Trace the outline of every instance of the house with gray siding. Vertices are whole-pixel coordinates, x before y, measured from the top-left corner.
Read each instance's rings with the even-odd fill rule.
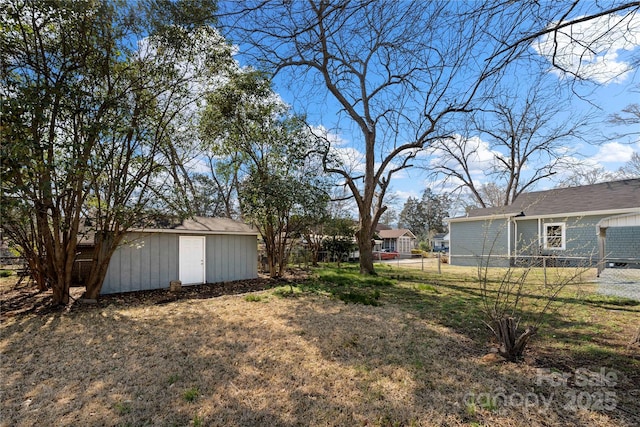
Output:
[[[431,240],[431,247],[432,251],[436,252],[441,251],[447,251],[449,247],[449,233],[436,233]]]
[[[179,226],[171,228],[143,229],[130,231],[111,258],[101,292],[103,294],[169,288],[170,282],[179,280],[185,285],[191,285],[257,278],[257,231],[246,224],[225,218],[210,218],[197,217],[183,221]]]
[[[470,210],[467,215],[449,219],[450,243],[449,261],[452,265],[469,266],[485,265],[498,266],[508,266],[543,261],[560,265],[589,265],[601,268],[608,266],[640,266],[640,178],[589,185],[555,189],[521,194],[512,205]]]

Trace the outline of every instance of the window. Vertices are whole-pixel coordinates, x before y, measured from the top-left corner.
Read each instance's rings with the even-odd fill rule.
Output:
[[[544,225],[544,248],[554,250],[565,250],[565,223],[549,223]]]

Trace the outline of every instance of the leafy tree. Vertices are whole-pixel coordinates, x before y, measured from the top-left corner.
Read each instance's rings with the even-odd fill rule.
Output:
[[[230,49],[210,26],[214,5],[209,2],[175,2],[143,0],[135,3],[91,2],[11,2],[0,15],[3,35],[0,46],[2,66],[2,139],[11,143],[2,146],[2,210],[3,226],[9,235],[22,249],[35,280],[41,289],[52,287],[54,304],[67,304],[78,242],[89,223],[95,237],[95,251],[85,296],[93,299],[99,294],[111,255],[128,229],[146,225],[161,213],[169,213],[165,203],[179,181],[183,149],[192,140],[186,131],[199,95],[194,89],[203,85],[203,78],[230,62]]]
[[[348,218],[332,218],[326,222],[323,228],[326,235],[322,242],[323,249],[328,252],[329,260],[336,260],[339,264],[349,253],[353,252],[356,247],[354,240],[355,231],[354,222]]]
[[[209,95],[207,109],[202,119],[202,137],[217,156],[223,156],[227,165],[238,178],[238,192],[241,215],[255,225],[261,234],[266,248],[268,265],[272,278],[283,275],[287,262],[292,238],[300,236],[314,220],[324,214],[328,200],[326,179],[322,171],[318,150],[318,138],[310,131],[302,118],[288,114],[288,108],[277,99],[271,90],[270,83],[259,72],[243,71],[233,75],[228,83]]]
[[[447,194],[440,195],[433,193],[431,189],[427,188],[423,193],[420,200],[410,197],[405,204],[400,216],[400,220],[399,225],[403,228],[408,228],[415,234],[419,241],[427,241],[432,238],[434,234],[446,232],[446,227],[444,221],[448,216],[451,200]]]
[[[409,197],[405,203],[399,217],[399,221],[398,224],[399,228],[406,228],[411,230],[418,239],[419,241],[426,240],[428,233],[428,228],[424,220],[423,209],[420,200],[416,198]]]

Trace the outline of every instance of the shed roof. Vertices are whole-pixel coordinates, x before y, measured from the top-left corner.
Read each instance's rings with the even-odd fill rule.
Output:
[[[197,217],[190,218],[177,225],[169,225],[165,227],[141,228],[133,228],[128,231],[132,232],[153,233],[192,234],[219,234],[242,235],[258,235],[258,232],[252,227],[244,223],[227,218]],[[95,229],[82,223],[79,232],[79,236],[78,245],[90,247],[94,245],[95,241]]]
[[[559,215],[603,211],[601,212],[629,209],[629,210],[640,209],[640,179],[627,179],[623,180],[582,186],[553,189],[551,190],[525,193],[521,194],[512,205],[507,206],[470,210],[467,216],[458,218],[470,218],[503,215],[516,215],[522,212],[527,216]]]
[[[248,234],[257,235],[258,233],[254,228],[247,224],[227,218],[201,217],[194,217],[189,219],[185,219],[181,224],[170,228],[137,229],[131,231],[146,232],[169,233],[179,233],[220,234]]]

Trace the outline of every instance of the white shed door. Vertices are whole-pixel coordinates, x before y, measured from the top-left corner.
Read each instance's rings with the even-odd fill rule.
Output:
[[[179,278],[182,284],[200,284],[205,283],[205,236],[180,236],[179,241]]]

